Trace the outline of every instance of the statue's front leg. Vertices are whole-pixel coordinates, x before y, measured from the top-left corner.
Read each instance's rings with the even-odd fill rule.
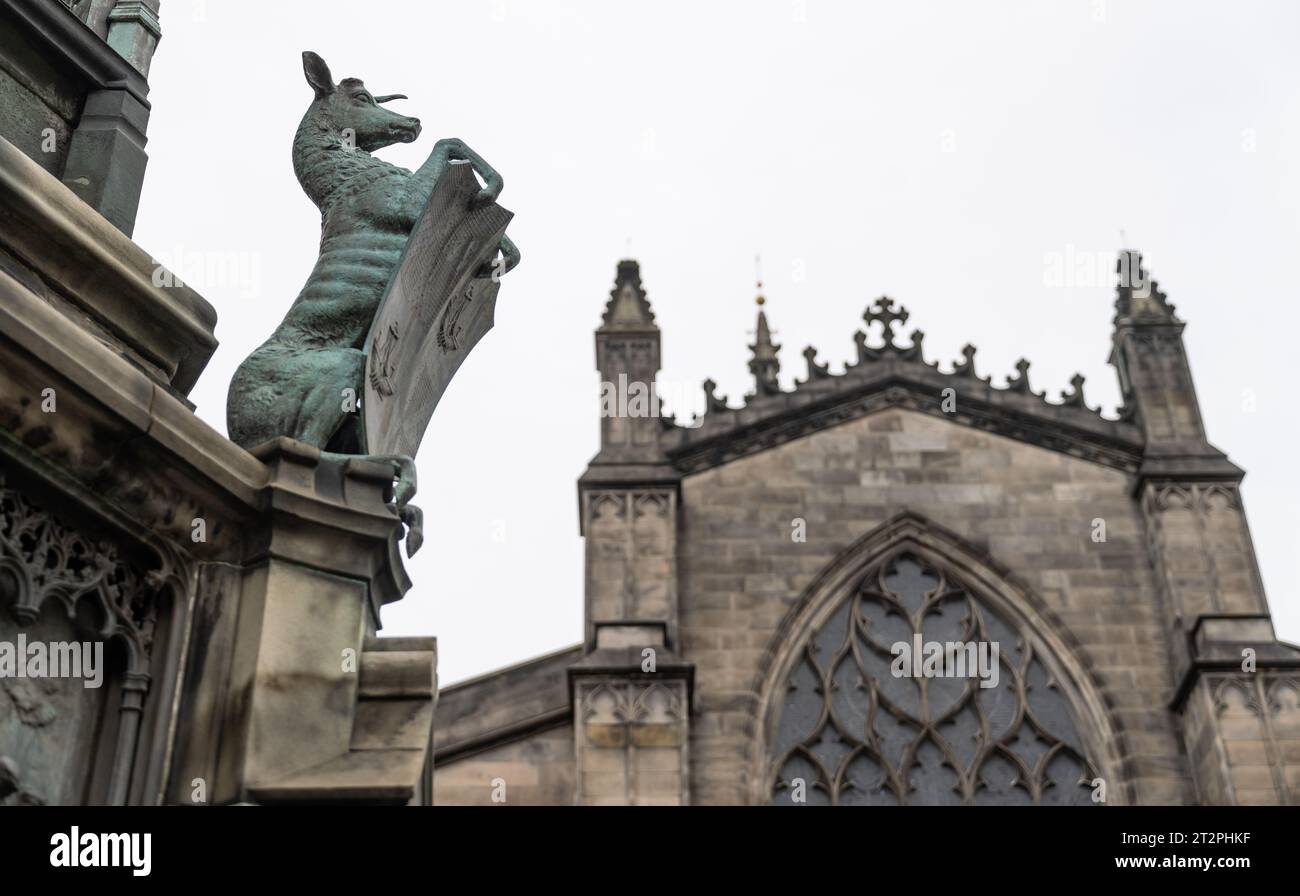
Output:
[[[518,249],[509,237],[503,234],[498,247],[501,256],[494,256],[492,260],[483,263],[476,273],[476,277],[482,279],[492,279],[499,282],[500,278],[515,268],[521,259],[521,255]]]
[[[434,148],[434,153],[444,152],[446,160],[462,160],[470,162],[485,184],[473,201],[476,206],[495,201],[499,196],[504,186],[503,177],[476,152],[458,138],[447,138],[438,142]]]

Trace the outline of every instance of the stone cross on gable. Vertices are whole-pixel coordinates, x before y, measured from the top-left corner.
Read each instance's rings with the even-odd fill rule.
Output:
[[[910,314],[906,309],[887,296],[882,296],[864,313],[863,317],[868,326],[878,321],[882,323],[884,339],[888,345],[893,346],[895,337],[894,324],[905,324]]]

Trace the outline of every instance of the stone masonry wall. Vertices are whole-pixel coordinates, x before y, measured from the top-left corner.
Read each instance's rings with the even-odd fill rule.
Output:
[[[523,739],[434,767],[434,805],[573,805],[575,792],[574,732],[572,724],[566,720],[561,726],[533,734]],[[505,798],[494,803],[494,793]]]

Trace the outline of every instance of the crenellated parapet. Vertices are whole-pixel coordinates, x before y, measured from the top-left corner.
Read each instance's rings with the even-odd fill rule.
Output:
[[[1030,385],[1030,361],[1021,359],[1003,387],[993,386],[991,376],[981,376],[976,369],[976,347],[968,344],[946,372],[924,355],[924,332],[915,328],[903,342],[898,329],[909,320],[910,312],[890,297],[880,297],[862,315],[867,327],[856,332],[857,360],[846,364],[843,373],[831,373],[829,364],[819,362],[816,347],[805,347],[806,376],[787,391],[775,386],[776,353],[765,314],[761,311],[751,371],[757,370],[755,389],[739,407],[732,407],[710,379],[705,384],[705,410],[690,425],[666,425],[659,443],[676,468],[691,473],[798,437],[893,405],[934,414],[983,430],[995,432],[1131,472],[1138,470],[1142,455],[1141,430],[1129,419],[1107,417],[1084,400],[1084,376],[1076,374],[1054,402]]]

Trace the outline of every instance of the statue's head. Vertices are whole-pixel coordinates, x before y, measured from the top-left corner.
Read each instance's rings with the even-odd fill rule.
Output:
[[[356,147],[369,153],[393,144],[413,142],[420,134],[421,127],[419,119],[401,115],[383,108],[380,104],[397,99],[406,99],[403,95],[375,96],[368,91],[360,79],[347,78],[335,85],[329,69],[323,59],[312,51],[303,52],[304,71],[308,82],[315,92],[314,110],[318,107],[322,119],[344,136],[351,135]]]

